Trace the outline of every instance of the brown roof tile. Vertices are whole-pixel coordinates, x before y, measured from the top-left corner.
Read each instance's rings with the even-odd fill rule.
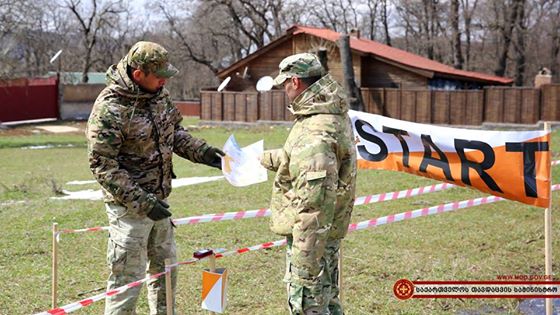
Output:
[[[461,77],[469,79],[488,81],[503,84],[510,84],[514,81],[509,78],[502,77],[481,73],[456,69],[452,67],[409,52],[370,40],[350,37],[350,45],[353,50],[374,55],[406,66],[424,70],[432,71],[436,73]],[[296,25],[286,31],[295,35],[303,33],[311,35],[331,41],[337,41],[341,34],[332,30]]]

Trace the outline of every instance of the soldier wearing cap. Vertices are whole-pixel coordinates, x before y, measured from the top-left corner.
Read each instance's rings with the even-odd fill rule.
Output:
[[[279,64],[280,72],[274,80],[274,85],[282,85],[290,101],[289,109],[295,116],[295,122],[282,149],[266,151],[261,158],[261,164],[276,173],[272,191],[270,228],[274,232],[287,237],[287,263],[285,279],[287,285],[290,314],[344,314],[338,296],[338,257],[341,239],[346,235],[355,197],[356,169],[356,156],[350,119],[347,114],[348,108],[342,88],[324,69],[316,56],[307,52],[287,57]]]
[[[110,271],[107,287],[108,291],[144,278],[147,274],[155,274],[164,271],[164,261],[167,257],[176,263],[176,248],[170,209],[166,201],[171,191],[171,181],[173,174],[172,157],[174,153],[191,161],[221,169],[222,151],[191,135],[181,126],[182,117],[173,104],[168,92],[164,87],[167,80],[179,72],[168,60],[168,52],[161,45],[151,42],[142,41],[135,44],[119,63],[110,67],[107,72],[107,86],[100,94],[96,100],[89,118],[86,132],[90,169],[102,187],[110,228],[110,237],[108,243],[107,260]],[[141,286],[136,286],[120,294],[110,296],[106,298],[105,314],[136,314],[136,304]],[[151,314],[167,314],[164,277],[148,280],[148,301]],[[176,273],[172,272],[172,286],[176,285]]]

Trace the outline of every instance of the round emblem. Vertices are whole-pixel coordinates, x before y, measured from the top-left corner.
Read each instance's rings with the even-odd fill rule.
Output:
[[[400,279],[394,284],[393,289],[395,295],[398,299],[405,300],[411,298],[413,294],[414,290],[414,284],[410,281],[406,279]]]

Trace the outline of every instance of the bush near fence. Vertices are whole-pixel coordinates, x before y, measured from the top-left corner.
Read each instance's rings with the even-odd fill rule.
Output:
[[[480,90],[445,91],[439,90],[415,90],[384,88],[361,88],[366,112],[383,115],[397,119],[430,124],[461,125],[480,125],[485,122],[492,123],[535,124],[541,121],[560,121],[560,84],[548,84],[538,89],[525,87],[491,87]],[[294,118],[286,107],[289,102],[283,90],[275,90],[261,93],[257,92],[207,91],[201,90],[201,120],[250,122],[263,121],[288,121]]]

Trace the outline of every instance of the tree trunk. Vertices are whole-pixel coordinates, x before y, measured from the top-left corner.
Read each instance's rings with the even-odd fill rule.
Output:
[[[453,58],[454,61],[453,64],[456,69],[462,69],[464,61],[462,53],[461,42],[461,33],[459,27],[459,0],[451,0],[451,20],[452,36]]]
[[[516,8],[517,2],[514,1],[509,13],[507,12],[508,8],[507,4],[503,3],[504,20],[503,22],[501,34],[502,38],[502,45],[499,49],[496,68],[494,72],[497,76],[504,76],[506,71],[507,63],[507,59],[512,37],[513,28],[515,24],[515,20],[517,15],[517,10]]]
[[[555,7],[556,12],[552,13],[551,9],[551,21],[555,21],[550,25],[552,26],[550,30],[551,34],[551,44],[549,56],[549,61],[548,65],[554,79],[553,82],[558,82],[559,77],[560,65],[558,59],[560,52],[560,4]]]
[[[473,12],[475,12],[478,2],[478,0],[474,0],[471,7],[469,4],[469,0],[461,0],[461,4],[463,9],[464,28],[465,34],[465,48],[464,65],[463,69],[470,70],[471,68],[471,42],[472,34],[471,36],[472,20]]]
[[[516,0],[516,7],[517,11],[516,22],[516,34],[517,42],[515,46],[516,48],[516,57],[515,61],[516,65],[515,70],[515,86],[524,86],[525,67],[526,59],[525,38],[526,34],[525,15],[525,0]]]
[[[352,56],[350,46],[349,35],[345,32],[341,34],[339,41],[339,46],[344,77],[344,86],[346,90],[347,97],[347,101],[350,106],[350,108],[354,110],[363,111],[364,109],[363,103],[360,91],[355,82],[355,78],[352,63]]]
[[[383,0],[382,3],[382,21],[384,30],[385,38],[385,44],[389,46],[393,46],[391,44],[391,38],[389,32],[389,24],[387,12],[387,0]]]

